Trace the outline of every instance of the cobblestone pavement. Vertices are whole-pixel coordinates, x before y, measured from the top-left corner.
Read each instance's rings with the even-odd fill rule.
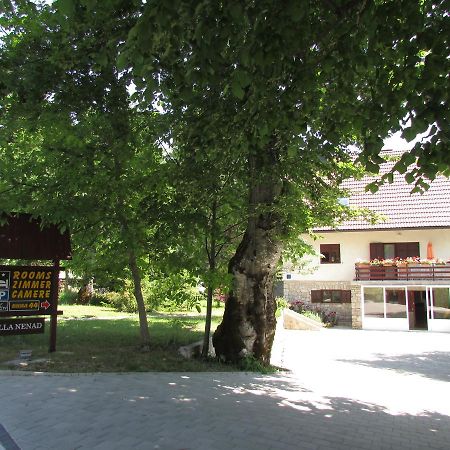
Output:
[[[246,373],[152,373],[73,375],[20,375],[0,371],[0,425],[0,448],[29,450],[120,449],[206,450],[239,449],[247,450],[322,449],[448,449],[450,445],[450,334],[419,332],[379,332],[344,330],[300,331],[285,331],[280,329],[277,333],[272,362],[288,368],[290,372],[273,375]]]

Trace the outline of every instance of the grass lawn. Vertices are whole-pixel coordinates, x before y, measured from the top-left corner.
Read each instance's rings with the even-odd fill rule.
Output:
[[[4,363],[17,357],[20,350],[32,349],[32,360],[39,360],[29,365],[15,368],[19,370],[54,372],[111,372],[134,371],[221,371],[238,370],[233,366],[221,364],[216,361],[187,360],[180,356],[177,351],[179,346],[188,344],[202,339],[204,326],[204,316],[194,313],[189,315],[157,314],[149,315],[149,325],[152,342],[151,351],[147,353],[139,352],[139,327],[137,315],[118,312],[110,308],[93,306],[61,305],[64,315],[58,317],[57,352],[48,354],[49,336],[49,323],[47,319],[45,334],[14,336],[0,336],[0,369],[12,368]],[[213,330],[220,322],[221,316],[216,314],[213,320]]]

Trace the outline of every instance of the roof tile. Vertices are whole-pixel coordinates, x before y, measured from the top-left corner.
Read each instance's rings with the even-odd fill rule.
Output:
[[[373,224],[363,219],[356,219],[347,221],[333,229],[345,231],[370,230],[380,230],[414,228],[450,227],[450,179],[440,176],[431,182],[429,189],[422,194],[418,193],[410,194],[413,186],[406,183],[403,175],[396,173],[392,184],[383,184],[376,193],[365,192],[365,187],[370,183],[376,180],[379,176],[367,176],[360,180],[350,179],[345,181],[342,186],[353,194],[349,198],[349,207],[366,208],[384,217],[384,221]],[[394,162],[388,162],[380,165],[380,174],[386,173],[392,169]],[[321,231],[332,230],[331,228],[320,228]]]

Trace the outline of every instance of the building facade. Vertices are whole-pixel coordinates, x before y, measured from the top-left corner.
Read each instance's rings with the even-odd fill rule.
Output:
[[[367,208],[379,215],[380,220],[374,224],[362,219],[345,222],[336,229],[315,229],[317,239],[303,237],[313,248],[316,254],[305,256],[301,268],[286,265],[283,270],[282,290],[284,297],[291,301],[299,300],[312,303],[337,312],[340,325],[366,329],[450,331],[450,180],[439,176],[425,193],[411,195],[412,186],[406,184],[402,176],[396,175],[392,184],[384,185],[374,194],[365,192],[365,186],[373,180],[368,177],[358,181],[350,180],[345,187],[351,192],[346,202],[351,207]],[[382,171],[389,171],[394,163],[387,163],[382,166]]]

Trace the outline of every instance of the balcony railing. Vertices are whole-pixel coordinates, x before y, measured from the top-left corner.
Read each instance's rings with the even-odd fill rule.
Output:
[[[416,264],[397,266],[396,265],[388,266],[360,265],[356,264],[355,267],[355,281],[361,281],[368,280],[372,281],[381,280],[397,280],[401,281],[420,280],[450,280],[450,264],[442,265]]]

